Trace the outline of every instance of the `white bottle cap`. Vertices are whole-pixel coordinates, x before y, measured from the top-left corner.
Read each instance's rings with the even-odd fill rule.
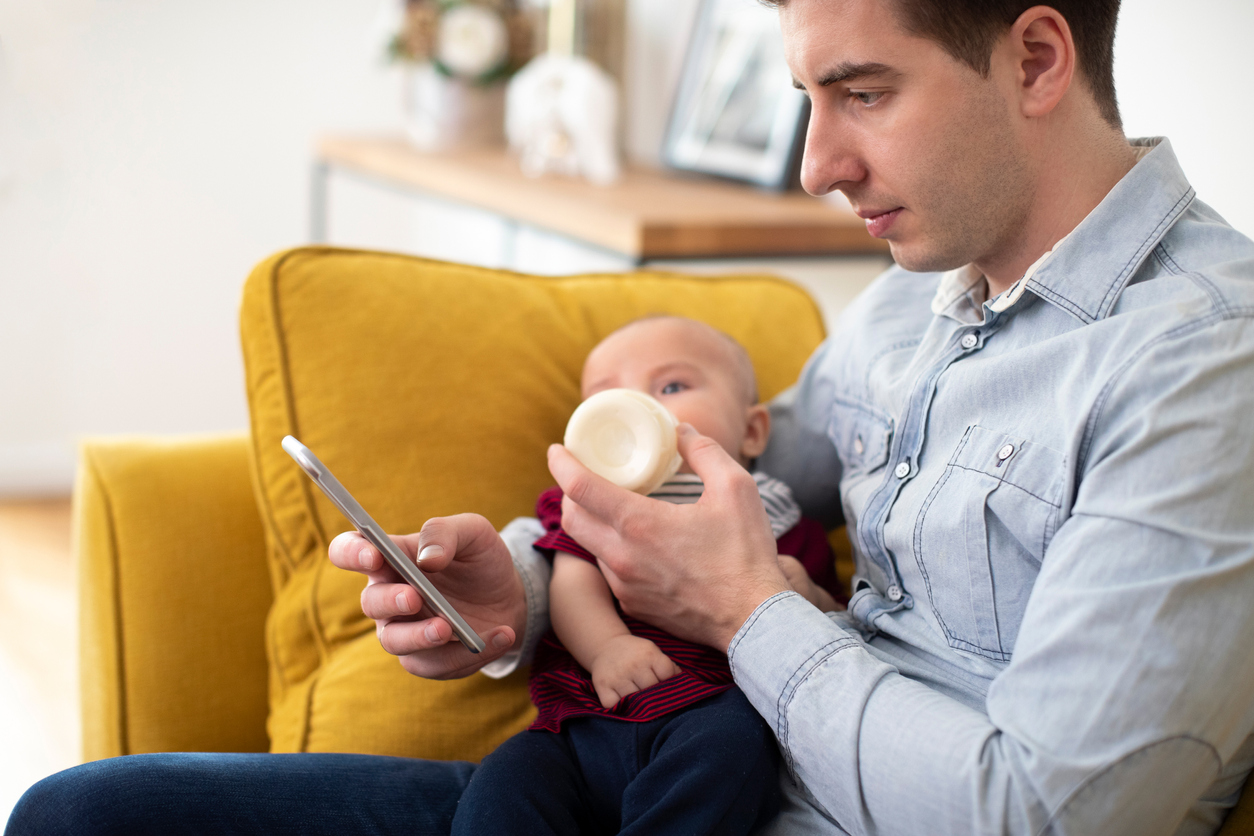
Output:
[[[585,467],[617,485],[642,494],[647,494],[658,488],[678,470],[683,462],[677,450],[677,420],[659,401],[641,392],[621,388],[602,391],[588,398],[573,413],[565,430],[564,444]]]

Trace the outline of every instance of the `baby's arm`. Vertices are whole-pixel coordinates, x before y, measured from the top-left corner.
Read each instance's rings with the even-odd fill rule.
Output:
[[[555,555],[550,588],[550,620],[557,637],[578,662],[591,673],[594,687],[603,706],[609,709],[626,695],[650,686],[679,673],[679,668],[652,641],[631,635],[616,610],[609,587],[597,566],[581,558],[558,551]]]

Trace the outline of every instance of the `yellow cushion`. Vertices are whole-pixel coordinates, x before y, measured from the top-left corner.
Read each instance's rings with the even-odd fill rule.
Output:
[[[358,604],[363,578],[331,567],[325,555],[328,541],[349,526],[279,447],[288,432],[307,444],[388,531],[416,531],[431,516],[467,511],[482,513],[499,528],[516,516],[532,515],[535,497],[553,482],[544,462],[546,446],[561,439],[566,419],[579,400],[579,375],[584,356],[603,336],[629,320],[653,313],[676,312],[706,321],[742,341],[755,361],[764,398],[791,384],[824,334],[819,313],[806,292],[772,277],[699,278],[650,272],[547,278],[377,253],[306,247],[277,255],[257,266],[246,285],[240,318],[251,412],[255,490],[267,536],[276,597],[267,624],[271,707],[268,726],[273,751],[349,751],[448,759],[478,759],[533,718],[522,672],[499,682],[478,675],[455,682],[428,682],[410,676],[381,649]]]

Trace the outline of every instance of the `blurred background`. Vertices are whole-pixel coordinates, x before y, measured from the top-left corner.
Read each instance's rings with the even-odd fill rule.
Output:
[[[93,434],[237,431],[248,426],[235,314],[241,285],[251,266],[276,250],[308,242],[314,138],[329,132],[401,132],[404,71],[384,55],[398,16],[392,0],[286,0],[179,3],[150,0],[0,0],[0,495],[21,513],[0,517],[0,822],[28,783],[77,761],[74,610],[66,503],[73,482],[76,440]],[[1254,129],[1254,73],[1248,60],[1254,5],[1246,0],[1124,0],[1116,48],[1116,83],[1128,135],[1167,135],[1199,195],[1242,231],[1254,234],[1254,168],[1248,148]],[[492,220],[473,209],[437,205],[349,178],[334,178],[328,192],[329,241],[547,272],[627,268],[629,259],[531,232],[506,255],[483,242]],[[627,0],[622,8],[620,136],[628,162],[658,164],[698,2],[694,0]],[[798,275],[820,292],[827,273],[869,277],[885,265],[883,258],[854,257],[847,262],[800,265]],[[481,221],[480,233],[455,235]]]

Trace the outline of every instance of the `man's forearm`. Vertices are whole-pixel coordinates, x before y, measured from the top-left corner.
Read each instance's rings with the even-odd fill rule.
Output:
[[[905,676],[869,652],[858,637],[816,611],[793,592],[767,601],[747,622],[731,645],[731,664],[737,683],[774,729],[790,772],[807,787],[826,815],[852,834],[1038,834],[1052,827],[1063,833],[1172,833],[1184,812],[1216,776],[1219,764],[1210,745],[1183,736],[1147,736],[1142,747],[1113,734],[1103,763],[1100,749],[1083,759],[1050,750],[1050,742],[1012,735],[987,716]]]

